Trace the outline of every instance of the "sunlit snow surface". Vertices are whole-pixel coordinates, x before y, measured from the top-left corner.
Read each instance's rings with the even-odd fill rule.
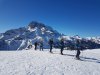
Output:
[[[29,50],[15,51],[0,51],[0,75],[100,75],[100,49],[88,50],[82,51],[80,56],[81,60],[76,60],[75,57],[76,51],[74,51],[64,50],[64,55],[60,55],[60,49],[53,49],[53,54],[49,53],[48,49],[43,50],[45,51],[40,51],[38,50],[36,51],[33,49]]]

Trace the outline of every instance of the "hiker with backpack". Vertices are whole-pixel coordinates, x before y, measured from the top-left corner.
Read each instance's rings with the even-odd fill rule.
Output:
[[[76,48],[77,52],[76,55],[76,59],[80,60],[79,59],[81,58],[79,57],[81,52],[80,53],[81,48],[80,44],[81,46],[81,42],[78,38],[76,41]]]
[[[60,46],[61,50],[61,55],[63,55],[64,45],[64,39],[61,39],[60,44],[61,48]]]
[[[41,40],[39,44],[40,48],[40,52],[42,50],[43,52],[43,40]]]
[[[50,49],[50,53],[52,53],[52,48],[54,43],[52,38],[51,40],[50,38],[49,43]]]
[[[37,40],[34,44],[35,48],[35,50],[37,50],[38,42],[37,44]]]

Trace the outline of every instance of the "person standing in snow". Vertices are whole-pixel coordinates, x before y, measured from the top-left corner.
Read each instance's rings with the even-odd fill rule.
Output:
[[[41,40],[39,44],[40,46],[40,52],[42,50],[43,52],[43,40]]]
[[[49,42],[50,49],[50,53],[52,53],[52,49],[54,41],[53,43],[53,39],[50,39]]]
[[[61,49],[61,55],[63,55],[64,45],[64,39],[61,39],[60,43]]]
[[[76,47],[77,51],[76,55],[76,59],[80,59],[79,55],[80,55],[81,52],[80,51],[81,48],[80,47],[81,42],[78,38],[76,41]]]
[[[36,51],[37,49],[37,47],[38,43],[36,42],[34,43],[35,49]]]

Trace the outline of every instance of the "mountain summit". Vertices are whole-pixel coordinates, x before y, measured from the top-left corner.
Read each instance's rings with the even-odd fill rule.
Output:
[[[47,43],[49,39],[54,38],[55,41],[57,41],[60,36],[61,38],[61,34],[49,26],[46,25],[35,21],[32,21],[32,23],[31,21],[27,27],[22,27],[17,29],[13,29],[9,30],[4,33],[0,34],[0,41],[1,47],[0,45],[0,50],[19,50],[20,48],[20,50],[24,49],[29,45],[28,42],[31,41],[33,45],[35,41],[40,41],[38,40],[43,39],[44,43],[44,47],[47,47]]]

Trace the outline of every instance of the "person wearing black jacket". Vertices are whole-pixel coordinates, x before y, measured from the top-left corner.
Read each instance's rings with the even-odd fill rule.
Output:
[[[53,43],[53,39],[50,39],[49,42],[50,49],[50,53],[52,53],[52,49],[54,41]]]
[[[61,47],[61,55],[63,55],[64,45],[64,39],[61,39],[60,43]]]
[[[36,51],[37,49],[37,47],[38,43],[36,42],[34,43],[35,49]]]

